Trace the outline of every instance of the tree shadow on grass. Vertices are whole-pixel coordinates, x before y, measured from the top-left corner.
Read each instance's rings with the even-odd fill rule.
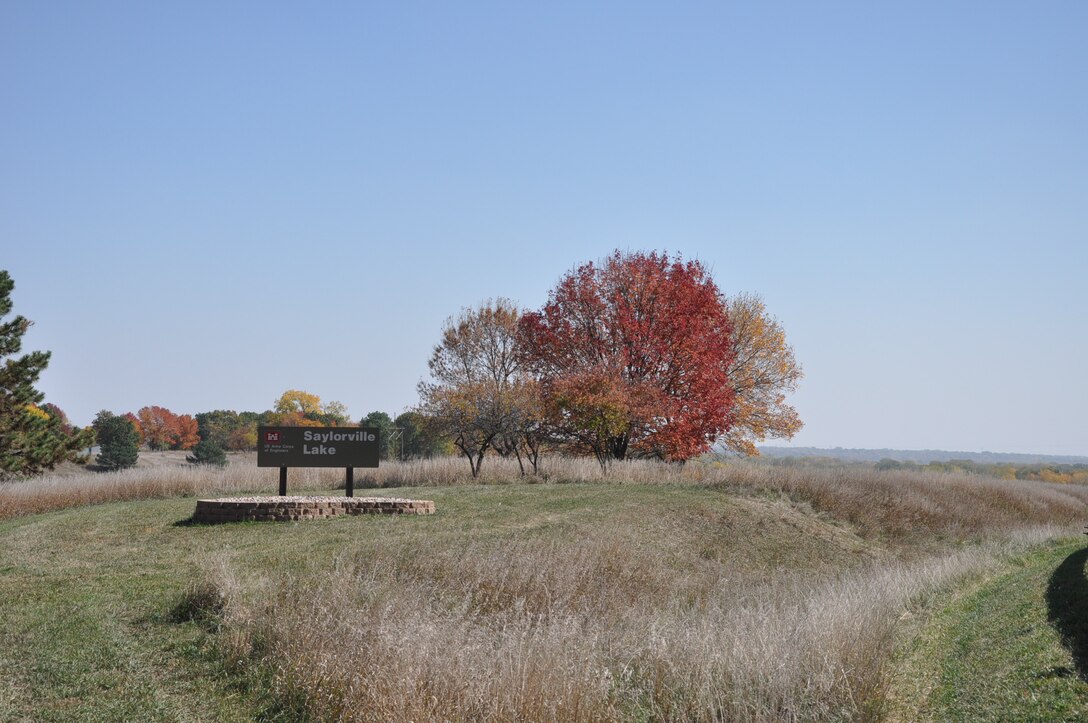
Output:
[[[1085,576],[1085,564],[1088,559],[1088,547],[1071,554],[1055,569],[1050,578],[1046,593],[1048,620],[1061,635],[1063,644],[1072,655],[1078,676],[1088,682],[1088,580]]]
[[[191,516],[181,520],[176,521],[171,525],[174,527],[189,527],[202,526],[203,523],[198,522]]]

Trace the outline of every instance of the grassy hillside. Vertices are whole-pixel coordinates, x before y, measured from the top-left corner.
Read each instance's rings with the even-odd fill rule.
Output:
[[[154,499],[206,489],[229,491],[257,487],[249,474],[194,472],[29,483],[0,489],[0,507],[12,512],[62,508],[45,514],[20,514],[0,523],[0,615],[8,623],[0,633],[0,720],[243,720],[255,718],[384,720],[563,719],[868,719],[886,716],[904,620],[925,620],[963,580],[986,580],[1059,531],[1039,524],[1075,522],[1087,509],[1083,488],[938,476],[704,466],[619,465],[607,474],[574,463],[552,468],[549,479],[587,478],[579,483],[468,485],[450,468],[424,468],[448,486],[389,490],[392,495],[435,499],[439,514],[421,518],[356,517],[309,523],[189,526],[193,498]],[[389,467],[370,484],[411,481],[422,469]],[[129,496],[139,501],[72,506]],[[299,487],[330,481],[316,476],[298,480]]]
[[[181,524],[193,510],[193,500],[156,501],[86,507],[0,523],[0,614],[7,623],[0,634],[0,719],[174,719],[191,716],[203,720],[243,718],[268,703],[231,688],[239,682],[208,655],[209,633],[196,622],[176,622],[187,616],[178,605],[206,574],[228,574],[245,580],[243,594],[251,594],[266,584],[303,581],[330,589],[345,585],[344,569],[367,560],[401,565],[386,583],[395,587],[406,566],[430,564],[432,577],[457,560],[473,559],[510,585],[511,563],[523,565],[533,550],[608,554],[593,563],[613,568],[602,582],[620,595],[611,604],[626,607],[645,594],[671,596],[674,583],[697,595],[696,581],[709,568],[727,567],[739,582],[778,572],[853,567],[880,555],[880,551],[841,527],[818,521],[781,501],[739,498],[699,489],[517,486],[425,490],[438,504],[441,513],[431,518],[355,518],[308,524],[196,526]],[[501,605],[510,589],[476,590],[476,606]],[[309,628],[299,600],[275,617]],[[588,595],[590,591],[554,590],[551,595]],[[397,619],[396,610],[381,613]]]

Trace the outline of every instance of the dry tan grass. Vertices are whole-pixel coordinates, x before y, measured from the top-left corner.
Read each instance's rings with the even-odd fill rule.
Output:
[[[1054,534],[1052,529],[1019,534],[1018,539],[909,563],[882,563],[827,578],[791,573],[757,583],[719,568],[698,575],[679,570],[651,544],[633,551],[603,531],[574,545],[482,542],[457,550],[435,550],[426,545],[374,550],[356,559],[340,559],[335,576],[317,585],[286,571],[275,583],[241,581],[222,564],[212,574],[226,601],[224,618],[228,651],[237,662],[268,666],[281,700],[293,701],[317,720],[371,721],[582,720],[822,720],[879,718],[883,709],[887,674],[898,623],[927,595],[964,575],[984,570],[1003,554]]]
[[[520,478],[517,464],[511,460],[488,459],[477,483],[500,484],[521,480],[557,483],[656,484],[700,485],[725,490],[783,494],[811,505],[816,511],[853,524],[863,535],[887,539],[929,537],[960,539],[1002,535],[1029,525],[1080,525],[1088,508],[1088,486],[1001,479],[967,474],[901,470],[881,471],[859,466],[825,467],[787,467],[740,459],[721,461],[697,461],[682,465],[639,460],[614,463],[605,471],[593,460],[554,456],[543,459],[541,476]],[[364,482],[374,486],[452,485],[473,483],[466,463],[455,458],[388,464],[363,475]]]
[[[47,476],[21,481],[0,484],[0,519],[87,505],[121,501],[201,495],[212,495],[256,491],[275,494],[278,484],[278,472],[273,469],[259,469],[254,466],[233,465],[223,469],[191,465],[140,468],[108,473],[86,473],[79,475]],[[308,469],[290,471],[291,490],[329,489],[343,484],[343,470]]]
[[[717,523],[688,518],[688,541],[678,547],[669,527],[631,523],[582,526],[574,537],[464,534],[460,537],[404,539],[338,559],[334,574],[322,578],[282,568],[261,579],[220,560],[209,566],[208,579],[194,584],[188,611],[212,602],[221,607],[224,648],[241,665],[257,662],[271,670],[276,695],[318,720],[756,720],[874,719],[882,712],[888,664],[899,623],[927,595],[965,574],[984,570],[1007,551],[1056,533],[1039,525],[1080,525],[1088,508],[1088,489],[1076,486],[904,471],[880,472],[862,468],[793,468],[738,461],[669,465],[650,462],[619,462],[604,471],[592,460],[546,459],[539,482],[695,486],[747,497],[747,511],[765,502],[815,510],[806,524],[827,527],[827,539],[849,534],[831,523],[838,519],[877,544],[892,542],[900,557],[858,555],[854,566],[772,569],[765,576],[698,552],[702,522],[710,535]],[[230,494],[275,489],[275,472],[246,463],[222,469],[162,468],[71,478],[46,478],[0,486],[0,518],[98,502],[182,495]],[[373,486],[456,485],[473,483],[465,461],[449,459],[389,464],[356,476],[360,484]],[[341,470],[291,470],[292,491],[342,485]],[[504,485],[520,481],[516,463],[489,458],[481,482]],[[990,540],[979,546],[922,556],[940,541]]]
[[[699,461],[681,465],[649,461],[616,462],[605,471],[593,460],[554,456],[543,459],[541,475],[521,477],[516,461],[497,458],[486,459],[480,479],[474,480],[464,459],[454,458],[383,463],[379,469],[355,471],[358,487],[450,486],[468,484],[509,484],[518,482],[699,485],[731,491],[782,494],[811,505],[818,512],[853,524],[863,536],[890,540],[920,538],[964,539],[1000,535],[1029,525],[1079,525],[1088,504],[1088,486],[999,479],[980,476],[912,471],[879,471],[863,467],[816,468],[775,466],[741,459],[722,462]],[[276,470],[256,468],[255,456],[239,456],[225,469],[189,466],[160,466],[113,473],[44,477],[22,482],[0,484],[0,519],[81,505],[125,500],[277,490]],[[343,472],[338,469],[291,469],[291,491],[343,487]]]
[[[864,535],[885,540],[931,538],[950,540],[1004,536],[1015,530],[1037,525],[1083,525],[1088,505],[1088,486],[999,479],[974,475],[900,471],[881,472],[862,467],[821,468],[779,467],[742,463],[728,465],[710,472],[706,484],[731,489],[748,489],[780,492],[810,504],[818,511],[851,523]]]

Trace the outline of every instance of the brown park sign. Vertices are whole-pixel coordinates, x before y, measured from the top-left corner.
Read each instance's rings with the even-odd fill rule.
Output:
[[[361,467],[378,467],[380,431],[375,428],[335,427],[258,426],[258,456],[257,463],[259,467],[338,467],[342,468]]]

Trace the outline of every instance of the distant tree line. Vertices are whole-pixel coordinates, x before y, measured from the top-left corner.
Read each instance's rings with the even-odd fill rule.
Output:
[[[993,464],[981,463],[970,460],[953,460],[920,464],[909,461],[901,461],[887,458],[875,463],[878,470],[919,470],[943,472],[958,472],[982,475],[1010,480],[1021,480],[1064,483],[1088,483],[1088,464],[1019,464],[1005,463]]]
[[[374,411],[355,422],[349,416],[345,405],[337,401],[322,403],[319,396],[305,391],[292,389],[285,392],[277,399],[272,409],[260,412],[225,410],[215,410],[194,415],[179,415],[164,407],[147,406],[135,413],[115,414],[106,410],[99,412],[92,426],[101,451],[95,460],[102,469],[115,470],[135,466],[141,446],[153,450],[181,450],[192,451],[185,459],[194,464],[225,465],[227,452],[252,451],[257,448],[257,426],[363,426],[380,429],[380,460],[409,459],[449,454],[453,447],[438,434],[438,427],[419,412],[409,411],[392,418],[386,412]]]
[[[998,452],[977,452],[925,449],[900,449],[882,448],[876,449],[795,447],[770,446],[762,445],[760,449],[761,454],[770,458],[823,458],[835,460],[840,463],[862,462],[874,464],[884,460],[909,461],[920,464],[958,460],[967,460],[978,463],[996,465],[1075,465],[1088,463],[1087,456],[1033,454]]]

